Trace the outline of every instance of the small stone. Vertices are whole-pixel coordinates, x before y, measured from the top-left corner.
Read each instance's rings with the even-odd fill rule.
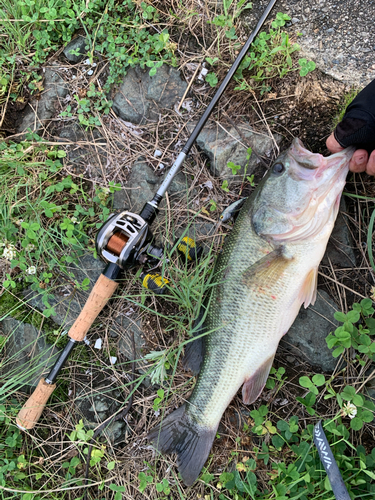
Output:
[[[296,24],[301,21],[300,20],[300,19],[295,17],[291,19],[292,24]]]
[[[86,52],[85,49],[87,42],[85,38],[81,36],[78,36],[69,43],[68,44],[65,48],[63,52],[68,61],[75,64],[79,62],[84,56]],[[72,54],[71,51],[75,50],[78,55]]]
[[[114,389],[108,391],[108,384],[94,385],[88,394],[83,390],[79,393],[75,403],[75,407],[77,414],[77,421],[82,418],[85,426],[91,429],[97,428],[98,424],[106,420],[120,408],[119,396],[119,392]],[[108,439],[111,443],[116,444],[120,442],[124,439],[127,429],[127,424],[122,420],[111,422],[102,433],[103,439]]]
[[[25,385],[35,386],[39,383],[42,373],[48,372],[56,361],[60,353],[54,346],[47,343],[45,336],[42,331],[28,323],[22,322],[10,316],[1,321],[2,332],[8,339],[6,345],[6,356],[7,362],[3,362],[1,370],[2,378],[6,380],[12,378],[17,374],[18,379]]]
[[[78,124],[74,123],[63,128],[60,133],[59,138],[65,142],[69,141],[73,144],[64,146],[69,160],[72,164],[72,168],[76,174],[87,174],[87,170],[93,177],[102,177],[102,166],[107,164],[108,153],[107,155],[106,141],[97,129],[86,130]],[[76,144],[80,141],[80,145]],[[87,144],[81,144],[86,142]]]
[[[334,314],[338,307],[325,291],[319,290],[316,302],[314,306],[310,306],[306,309],[302,306],[296,319],[289,331],[282,339],[280,344],[290,351],[295,356],[301,358],[309,364],[323,372],[332,372],[336,367],[338,360],[332,356],[332,350],[328,348],[326,341],[326,337],[339,326],[338,322],[334,319]]]
[[[132,167],[131,172],[128,177],[127,184],[123,190],[114,192],[114,201],[113,208],[122,210],[127,206],[133,213],[139,213],[145,204],[152,199],[157,191],[166,175],[166,172],[161,176],[156,175],[153,169],[145,161],[141,160],[134,163]],[[168,189],[168,194],[170,197],[185,196],[188,190],[188,181],[184,173],[179,172],[174,178]],[[164,200],[160,205],[163,206]]]
[[[143,70],[139,67],[131,68],[124,77],[123,82],[113,100],[113,110],[119,117],[125,121],[138,124],[143,124],[149,121],[158,121],[161,109],[173,109],[175,104],[181,101],[187,87],[187,83],[181,79],[181,75],[179,71],[165,64],[159,68],[154,76],[150,76],[148,70]]]
[[[221,177],[230,180],[242,180],[245,173],[244,166],[247,165],[246,171],[246,175],[250,175],[258,164],[258,159],[256,155],[252,154],[247,164],[247,148],[243,145],[244,139],[247,145],[253,149],[258,155],[263,156],[272,150],[274,143],[271,138],[254,133],[253,129],[247,124],[237,126],[241,133],[241,137],[234,127],[229,126],[224,130],[215,124],[209,123],[203,129],[197,139],[197,144],[210,159],[210,169],[212,174],[217,177]],[[230,161],[242,167],[234,176],[227,165]],[[192,131],[196,124],[195,122],[187,124],[189,131]],[[281,136],[274,134],[274,138],[276,142],[280,141]]]
[[[328,242],[327,248],[322,261],[322,265],[330,266],[329,260],[334,265],[341,267],[355,267],[356,263],[356,259],[354,251],[354,245],[346,222],[347,218],[345,212],[347,211],[344,197],[342,198],[340,204],[340,208],[332,233]]]
[[[68,85],[56,69],[46,68],[44,75],[44,89],[39,99],[32,98],[31,102],[31,106],[26,108],[25,114],[21,122],[17,128],[18,132],[24,132],[30,128],[34,132],[36,132],[42,128],[46,121],[53,117],[56,113],[58,101],[65,98],[68,93]]]

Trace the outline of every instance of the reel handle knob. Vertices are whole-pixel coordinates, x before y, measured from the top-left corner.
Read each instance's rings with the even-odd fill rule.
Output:
[[[177,246],[177,250],[180,256],[188,260],[188,262],[194,262],[198,261],[202,254],[203,250],[203,246],[195,242],[192,238],[186,236],[180,240]]]
[[[142,281],[142,286],[150,290],[154,293],[158,295],[163,295],[167,289],[167,286],[170,280],[163,278],[161,274],[157,273],[142,273],[140,277]]]

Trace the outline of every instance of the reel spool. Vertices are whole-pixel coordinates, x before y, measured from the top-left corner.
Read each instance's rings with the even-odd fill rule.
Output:
[[[127,211],[124,211],[118,214],[112,214],[104,225],[100,229],[96,238],[96,249],[98,254],[105,262],[115,264],[122,269],[127,269],[135,265],[142,249],[152,240],[153,236],[148,224],[141,216]]]

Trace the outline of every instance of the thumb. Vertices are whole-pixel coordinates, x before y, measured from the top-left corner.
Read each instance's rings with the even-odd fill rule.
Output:
[[[342,151],[344,148],[339,144],[335,138],[333,133],[327,138],[326,142],[326,146],[328,150],[332,153],[336,153]]]

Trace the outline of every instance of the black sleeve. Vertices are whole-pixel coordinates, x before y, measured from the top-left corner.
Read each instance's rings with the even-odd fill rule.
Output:
[[[338,142],[343,147],[347,147],[351,145],[366,149],[370,152],[375,149],[375,79],[361,91],[347,108],[343,120],[339,123],[334,131],[334,136]]]

